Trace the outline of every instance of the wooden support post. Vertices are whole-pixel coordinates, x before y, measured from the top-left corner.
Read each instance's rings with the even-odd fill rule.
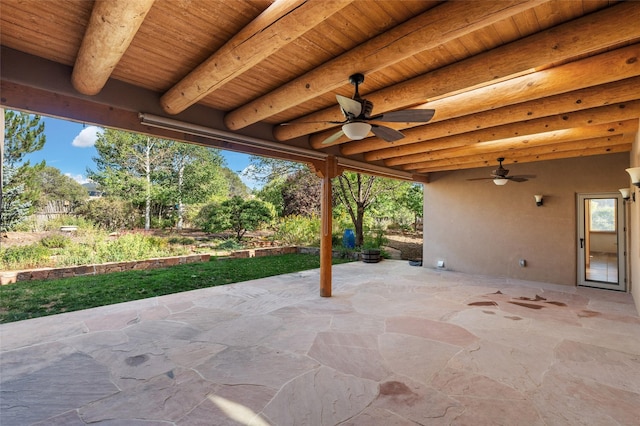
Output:
[[[334,156],[330,156],[325,160],[312,163],[317,175],[322,178],[321,195],[321,227],[320,250],[320,297],[331,297],[332,293],[332,180],[333,178],[340,174],[338,170],[337,162]]]

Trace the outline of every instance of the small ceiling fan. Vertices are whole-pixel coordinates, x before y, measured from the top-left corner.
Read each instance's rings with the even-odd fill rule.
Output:
[[[493,170],[490,177],[472,178],[466,180],[472,181],[477,180],[481,180],[492,179],[495,185],[504,185],[510,181],[519,182],[524,182],[531,178],[535,178],[535,175],[530,175],[508,176],[509,170],[504,168],[501,163],[505,160],[502,156],[501,158],[497,158],[499,165],[497,169]]]
[[[372,116],[373,103],[360,97],[358,87],[364,80],[364,75],[360,73],[349,76],[349,82],[355,86],[355,91],[352,99],[340,95],[336,95],[337,100],[345,119],[344,121],[331,121],[332,124],[342,124],[342,129],[325,139],[322,143],[327,144],[332,143],[344,135],[353,140],[359,140],[365,138],[370,130],[376,136],[388,142],[392,142],[404,138],[403,134],[399,131],[380,124],[372,123],[372,121],[385,122],[429,122],[436,111],[432,109],[411,109],[389,112]]]

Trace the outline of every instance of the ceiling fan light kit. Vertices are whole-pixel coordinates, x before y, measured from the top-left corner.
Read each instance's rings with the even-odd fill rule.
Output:
[[[361,122],[351,122],[343,125],[342,130],[346,136],[350,139],[355,140],[360,140],[365,138],[369,133],[372,127],[369,123]]]
[[[495,185],[502,186],[507,184],[509,180],[505,178],[496,178],[492,180]]]

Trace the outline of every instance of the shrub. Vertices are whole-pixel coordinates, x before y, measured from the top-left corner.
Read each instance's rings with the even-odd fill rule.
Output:
[[[133,260],[139,260],[149,258],[162,256],[167,254],[168,242],[163,239],[158,237],[139,234],[125,234],[112,241],[107,241],[96,245],[95,249],[99,259],[104,262],[113,262]]]
[[[35,267],[40,267],[45,266],[51,263],[50,257],[51,253],[48,248],[38,243],[37,243],[26,246],[18,246],[5,249],[0,249],[0,269],[5,270],[25,269]]]
[[[388,239],[384,235],[384,231],[381,229],[372,229],[369,233],[365,234],[364,239],[363,248],[379,248],[384,245],[388,243]]]
[[[218,244],[216,248],[222,250],[240,250],[244,248],[243,246],[234,239],[228,239]]]
[[[251,200],[245,201],[241,197],[235,196],[219,204],[215,203],[208,204],[202,208],[196,219],[196,223],[206,232],[221,232],[231,229],[235,231],[238,242],[240,242],[244,234],[248,231],[257,229],[262,225],[271,221],[273,217],[273,208],[268,204],[259,200]]]
[[[64,248],[68,246],[71,241],[69,237],[62,235],[58,234],[54,234],[45,237],[40,240],[40,245],[41,243],[44,247],[51,248]]]
[[[136,222],[136,211],[134,207],[130,202],[114,198],[107,197],[91,200],[76,210],[78,214],[84,218],[93,222],[104,229],[109,231],[113,231],[121,229],[132,229]]]
[[[168,243],[170,244],[187,245],[191,245],[195,243],[195,239],[188,237],[171,237],[168,239]]]
[[[297,245],[318,246],[320,241],[320,218],[316,216],[309,217],[293,215],[280,219],[276,225],[275,239],[289,245]]]

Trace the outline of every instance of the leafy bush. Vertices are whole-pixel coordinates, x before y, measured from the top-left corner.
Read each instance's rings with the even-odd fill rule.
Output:
[[[364,239],[363,248],[367,249],[368,248],[379,248],[384,245],[388,243],[388,239],[384,235],[384,230],[380,229],[372,229],[369,233],[365,234]]]
[[[26,246],[17,246],[4,249],[0,249],[0,270],[6,270],[25,269],[35,267],[41,267],[49,265],[51,262],[50,257],[51,253],[48,248],[38,243],[37,243]]]
[[[196,222],[200,228],[207,232],[218,232],[225,231],[230,229],[235,231],[237,240],[240,242],[244,234],[248,231],[257,229],[262,225],[271,221],[273,217],[273,207],[262,201],[258,200],[243,200],[240,196],[235,196],[221,203],[212,203],[203,207],[197,217]]]
[[[40,245],[41,243],[44,247],[51,248],[64,248],[68,246],[71,241],[69,237],[62,235],[58,234],[54,234],[45,237],[40,240]]]
[[[85,218],[85,217],[73,215],[67,215],[52,219],[48,221],[43,224],[43,230],[48,231],[55,231],[59,230],[63,226],[76,226],[80,230],[95,230],[96,226],[92,221]]]
[[[167,254],[168,243],[164,239],[157,237],[138,234],[125,234],[112,241],[108,241],[105,243],[96,245],[95,249],[98,256],[103,262],[113,262],[133,260],[138,260],[155,257],[159,257]]]
[[[319,246],[320,238],[320,229],[321,223],[319,217],[315,216],[310,217],[294,215],[281,218],[275,226],[276,231],[274,236],[276,240],[280,241],[286,244],[294,245]]]
[[[243,246],[234,239],[228,239],[218,244],[216,248],[222,250],[240,250],[244,248]]]
[[[136,217],[137,213],[132,203],[123,200],[107,197],[92,200],[81,206],[76,210],[77,214],[88,220],[92,221],[102,228],[109,231],[113,231],[121,229],[132,229],[136,222]]]
[[[171,237],[168,239],[168,243],[171,244],[187,245],[191,245],[195,243],[195,239],[188,237]]]

